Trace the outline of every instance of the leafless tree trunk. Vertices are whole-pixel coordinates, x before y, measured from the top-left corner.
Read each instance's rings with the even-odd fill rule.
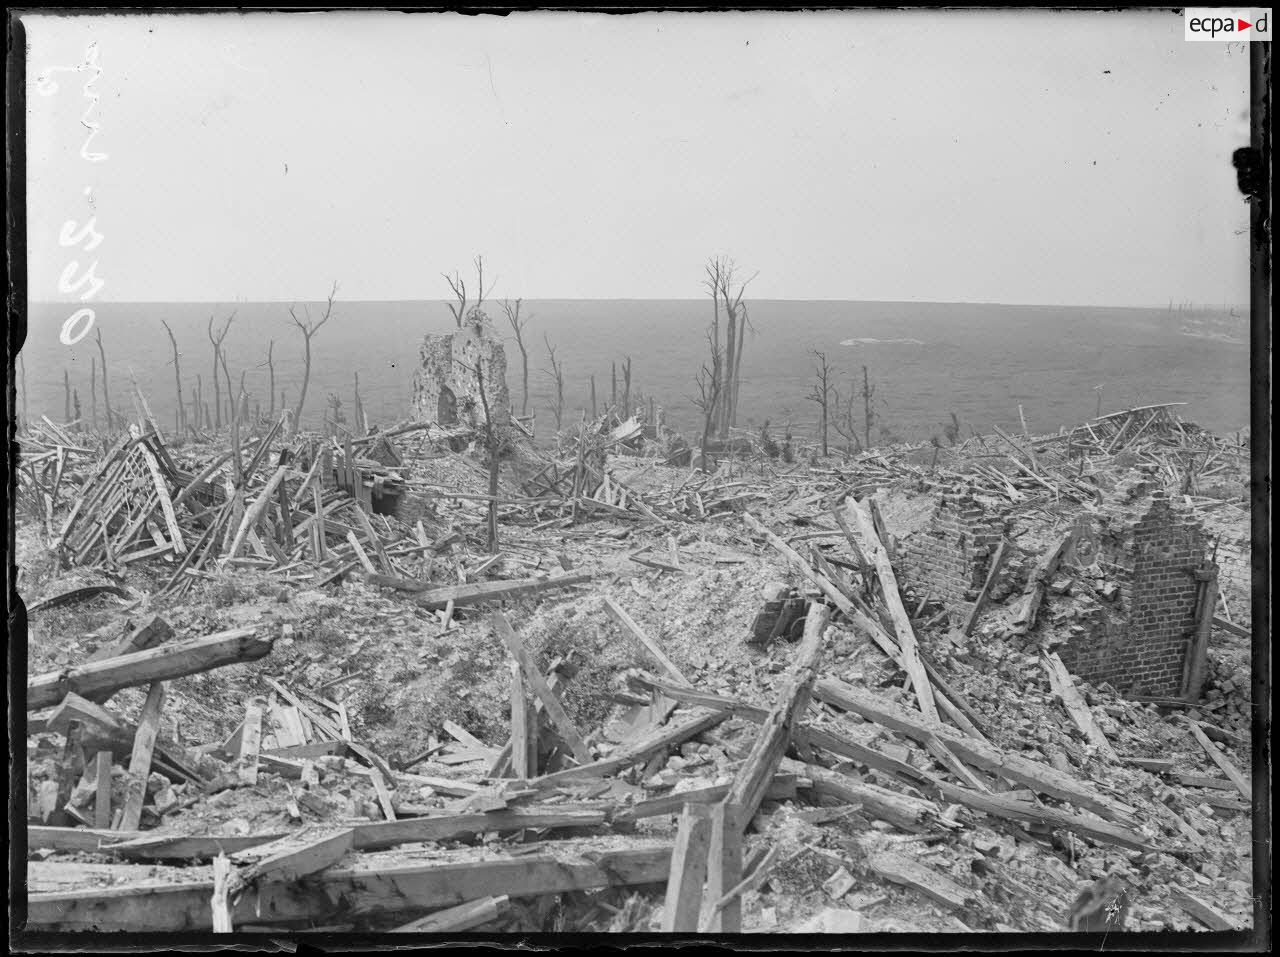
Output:
[[[266,363],[268,368],[269,376],[269,405],[268,418],[274,420],[275,402],[275,381],[273,357],[273,352],[274,340],[269,341],[267,360]]]
[[[739,389],[738,373],[740,369],[747,325],[747,312],[743,299],[746,287],[756,274],[735,286],[736,265],[728,257],[718,257],[708,261],[704,283],[713,298],[713,319],[711,334],[713,356],[718,356],[710,371],[720,386],[720,395],[717,427],[720,437],[727,438],[729,429],[736,424],[737,400]],[[720,310],[722,305],[725,312],[725,345],[722,351],[720,332]]]
[[[196,421],[197,430],[209,428],[209,423],[203,418],[203,409],[205,408],[203,397],[202,376],[197,373],[197,385],[195,394],[193,400],[194,404],[193,411],[193,415]]]
[[[468,309],[468,295],[465,282],[456,269],[453,275],[443,274],[450,287],[457,304],[447,303],[448,307],[455,320],[456,327],[461,328],[465,320],[473,313],[479,310],[485,298],[492,289],[492,283],[486,289],[483,276],[483,265],[482,256],[477,256],[474,261],[478,277],[478,297],[475,305]]]
[[[837,411],[832,423],[838,434],[846,440],[846,451],[850,455],[862,449],[862,442],[858,435],[856,419],[853,406],[857,393],[851,382],[848,397],[842,398],[838,389],[833,388],[833,407]]]
[[[703,430],[700,445],[701,466],[704,470],[708,468],[707,449],[721,401],[723,385],[718,373],[724,371],[721,364],[722,356],[716,344],[716,339],[709,330],[707,339],[711,347],[711,365],[703,364],[695,380],[699,393],[697,397],[689,397],[693,403],[703,414]]]
[[[828,438],[829,409],[833,387],[830,382],[830,369],[825,352],[814,350],[814,355],[818,361],[815,371],[815,382],[811,388],[811,392],[806,398],[819,406],[821,414],[820,425],[820,433],[824,458],[829,455]]]
[[[528,416],[528,351],[523,339],[523,333],[530,317],[522,319],[520,315],[522,300],[518,298],[513,306],[509,300],[504,299],[501,305],[514,333],[517,346],[521,354],[522,364],[522,416]]]
[[[611,385],[611,408],[616,412],[618,405],[618,393],[617,370],[617,364],[615,362],[611,364],[612,387]]]
[[[592,415],[593,420],[597,418],[598,414],[597,407],[596,385],[594,375],[590,375],[590,396]]]
[[[218,373],[220,362],[222,358],[222,344],[235,317],[235,311],[227,319],[220,333],[215,335],[213,328],[214,316],[209,317],[207,328],[207,335],[214,349],[213,366],[213,383],[215,392],[213,405],[215,413],[214,428],[220,428],[222,423],[221,412],[221,391]],[[228,382],[228,392],[230,387]]]
[[[630,356],[626,356],[623,361],[622,367],[624,384],[623,403],[621,418],[626,419],[630,418],[632,411],[630,403],[631,393],[632,371],[632,361]]]
[[[71,389],[68,371],[64,367],[64,423],[68,423],[72,421]]]
[[[338,287],[337,281],[335,281],[329,294],[324,312],[318,319],[312,319],[308,308],[304,305],[305,321],[297,317],[294,307],[290,306],[290,316],[295,325],[299,328],[304,337],[304,376],[299,398],[293,417],[293,430],[301,428],[302,414],[308,389],[312,363],[311,342],[313,337],[331,317]]]
[[[354,425],[357,435],[364,435],[368,433],[367,420],[364,411],[362,400],[359,391],[359,379],[358,372],[354,372],[354,388],[353,403]]]
[[[194,388],[191,395],[192,410],[191,417],[189,421],[192,431],[198,433],[201,427],[200,407],[198,395],[198,389]]]
[[[106,357],[101,335],[100,327],[95,330],[97,344],[103,370],[102,375],[102,380],[106,421],[108,430],[112,429],[114,416],[109,397],[108,382],[109,378]]]
[[[870,433],[874,418],[874,414],[871,403],[871,399],[874,393],[874,387],[870,387],[867,366],[862,367],[864,380],[862,394],[864,402],[864,430],[865,446],[868,450],[873,447],[870,441]]]
[[[226,351],[224,349],[220,351],[219,356],[226,387],[227,409],[227,424],[230,425],[236,420],[236,413],[237,399],[233,392],[230,378]]]
[[[76,424],[77,431],[83,431],[82,412],[81,404],[78,392],[78,388],[73,388],[72,397],[72,402],[74,418],[73,420]]]
[[[563,363],[557,360],[555,347],[551,343],[548,337],[544,333],[544,339],[548,352],[551,365],[551,370],[543,370],[552,378],[555,388],[555,399],[552,409],[555,419],[557,432],[561,430],[564,407],[564,378]]]
[[[177,408],[176,427],[179,435],[185,434],[185,408],[182,396],[182,385],[180,371],[180,355],[175,338],[167,321],[161,321],[170,339],[174,356]]]

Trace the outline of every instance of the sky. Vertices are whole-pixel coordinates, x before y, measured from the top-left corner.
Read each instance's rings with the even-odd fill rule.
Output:
[[[1172,12],[924,11],[609,15],[546,12],[497,16],[383,13],[28,16],[28,275],[31,300],[138,301],[318,300],[336,280],[347,300],[443,299],[450,293],[441,273],[467,270],[480,253],[499,298],[697,298],[708,256],[732,256],[758,298],[951,301],[1099,305],[1248,302],[1248,208],[1236,188],[1231,152],[1248,144],[1248,54],[1243,44],[1184,42],[1182,17]]]

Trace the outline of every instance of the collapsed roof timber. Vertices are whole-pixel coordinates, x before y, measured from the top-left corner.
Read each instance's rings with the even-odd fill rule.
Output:
[[[797,465],[779,463],[760,441],[742,441],[704,471],[671,464],[681,446],[655,416],[609,413],[536,449],[522,421],[506,414],[495,439],[464,378],[415,387],[418,420],[383,430],[293,434],[283,422],[171,444],[145,413],[125,436],[92,436],[45,421],[22,436],[19,560],[31,618],[28,696],[28,928],[53,930],[666,931],[972,931],[1232,929],[1250,924],[1247,445],[1206,434],[1165,405],[1123,411],[1050,436],[979,435],[950,448],[894,446]]]

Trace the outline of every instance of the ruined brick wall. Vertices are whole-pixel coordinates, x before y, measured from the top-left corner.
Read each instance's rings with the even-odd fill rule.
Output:
[[[1064,662],[1077,675],[1091,681],[1107,681],[1119,689],[1140,695],[1173,697],[1181,693],[1186,656],[1195,635],[1198,587],[1195,571],[1207,560],[1204,532],[1190,515],[1174,509],[1165,494],[1141,491],[1139,502],[1116,503],[1101,515],[1100,564],[1109,579],[1120,586],[1115,604],[1091,611],[1060,650]],[[1146,506],[1136,521],[1132,517],[1134,505]]]
[[[918,592],[927,592],[958,612],[965,603],[974,601],[985,580],[991,558],[1003,534],[1002,516],[987,513],[969,492],[952,492],[941,495],[935,514],[928,525],[899,543],[898,558],[905,580],[913,584]]]
[[[438,423],[445,426],[461,424],[477,427],[483,425],[484,416],[475,369],[479,367],[483,376],[485,395],[493,421],[498,424],[508,423],[510,415],[510,399],[506,380],[507,362],[502,340],[484,313],[476,312],[452,335],[427,335],[422,344],[413,386],[412,411],[416,421]]]

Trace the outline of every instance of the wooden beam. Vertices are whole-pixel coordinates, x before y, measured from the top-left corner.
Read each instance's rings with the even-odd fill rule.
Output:
[[[815,603],[811,605],[806,621],[804,635],[791,670],[781,687],[777,702],[762,726],[751,751],[735,778],[726,801],[737,808],[741,825],[745,828],[758,810],[765,792],[790,744],[792,732],[809,703],[811,690],[816,677],[832,612],[829,606]]]
[[[970,764],[1058,799],[1092,811],[1109,820],[1133,821],[1135,811],[1097,792],[1071,777],[1045,764],[1031,760],[988,743],[953,734],[940,725],[929,725],[907,710],[833,679],[820,679],[814,685],[814,697],[925,743],[933,734],[952,751]]]
[[[728,891],[740,883],[743,869],[742,840],[744,826],[739,807],[728,799],[711,806],[706,888],[701,904],[698,930],[703,933],[741,933],[741,900],[735,897],[722,907],[718,906]]]
[[[658,729],[640,740],[623,746],[609,756],[600,760],[538,777],[527,782],[529,787],[542,790],[610,775],[644,761],[721,723],[729,717],[729,712],[723,711],[695,711]]]
[[[253,627],[226,631],[190,641],[173,643],[67,670],[40,675],[28,681],[26,707],[29,712],[57,705],[69,691],[85,697],[108,697],[122,688],[169,680],[236,663],[260,659],[271,651],[274,639],[259,637]]]
[[[489,923],[500,918],[507,908],[510,899],[505,895],[487,897],[449,908],[444,909],[397,927],[390,929],[394,933],[435,933],[464,931]]]
[[[909,615],[902,602],[895,574],[884,545],[877,536],[871,516],[851,495],[846,502],[846,513],[859,540],[863,553],[870,559],[880,581],[882,598],[888,610],[895,629],[903,665],[911,679],[920,711],[929,721],[939,720],[929,679],[919,655],[916,639]]]
[[[276,471],[250,507],[245,510],[230,546],[222,558],[223,566],[231,559],[236,557],[243,546],[249,532],[264,515],[275,494],[277,488],[289,470],[288,465],[281,465]]]
[[[961,909],[976,895],[969,891],[941,873],[902,854],[893,852],[879,852],[868,856],[867,865],[872,872],[885,879],[912,889],[945,908],[951,910]]]
[[[683,684],[689,684],[688,680],[656,643],[647,635],[627,612],[611,596],[603,596],[604,607],[621,627],[641,644],[651,655],[667,676]]]
[[[108,751],[98,751],[95,757],[94,768],[96,788],[94,819],[94,828],[105,830],[110,828],[112,811],[111,803],[112,765],[112,753]]]
[[[86,665],[122,655],[146,650],[162,643],[172,637],[173,631],[170,625],[158,615],[153,615],[145,622],[117,641],[101,647],[85,659]]]
[[[134,831],[139,828],[143,803],[146,796],[148,781],[165,692],[164,683],[157,681],[151,685],[142,710],[132,756],[128,770],[125,801],[118,830]]]
[[[510,691],[511,726],[510,748],[509,753],[512,766],[512,772],[516,778],[525,779],[533,777],[537,772],[531,765],[530,760],[534,742],[530,735],[531,730],[530,723],[531,712],[528,706],[522,667],[518,662],[512,661],[510,665],[512,679]]]
[[[1072,720],[1093,746],[1105,757],[1111,760],[1118,760],[1118,756],[1105,735],[1096,724],[1086,702],[1076,687],[1072,677],[1056,652],[1047,652],[1042,654],[1042,664],[1048,675],[1053,692],[1058,696]]]
[[[1043,555],[1030,575],[1018,608],[1013,618],[1013,624],[1024,631],[1034,626],[1047,586],[1048,580],[1055,572],[1066,548],[1072,539],[1075,531],[1068,531],[1058,543]]]
[[[574,575],[566,575],[545,579],[530,579],[476,583],[438,588],[420,594],[414,601],[430,610],[443,610],[451,602],[458,607],[484,602],[504,600],[545,590],[583,583],[594,578],[595,574],[582,573]]]
[[[1237,931],[1242,929],[1239,923],[1225,916],[1202,900],[1194,896],[1177,886],[1173,886],[1169,889],[1174,902],[1191,916],[1213,931]]]
[[[660,928],[662,932],[696,932],[703,899],[703,887],[707,873],[711,823],[706,807],[686,803],[680,817],[671,862]]]
[[[990,595],[1008,552],[1007,541],[1002,538],[992,561],[982,588],[966,620],[961,633],[966,636],[971,635],[978,619]]]
[[[1198,743],[1223,773],[1234,785],[1246,802],[1252,802],[1252,791],[1249,781],[1235,766],[1208,738],[1198,722],[1189,722],[1190,730]]]
[[[292,884],[273,880],[243,894],[233,908],[237,922],[276,924],[312,919],[320,913],[336,919],[349,914],[399,913],[409,908],[435,909],[499,894],[519,897],[607,887],[660,883],[667,878],[672,844],[660,842],[622,850],[602,850],[590,841],[561,841],[554,856],[538,854],[475,861],[473,849],[441,853],[432,860],[404,862],[402,852],[364,856],[358,867],[333,867],[316,875],[312,881]],[[86,888],[38,892],[43,864],[33,861],[28,878],[34,892],[28,894],[28,929],[163,932],[207,930],[213,926],[209,901],[214,887],[210,868],[187,868],[194,880],[180,884],[148,878],[152,865],[139,866],[136,879],[110,887],[86,879]]]
[[[631,822],[646,818],[671,814],[679,814],[684,806],[691,804],[707,805],[720,802],[728,795],[731,784],[722,784],[668,794],[627,806],[613,812],[611,819],[614,823]],[[776,773],[765,794],[765,800],[783,801],[795,799],[801,779],[795,773]]]
[[[264,879],[294,882],[339,863],[353,849],[354,831],[350,827],[346,829],[301,843],[292,838],[287,838],[280,842],[286,845],[240,873],[240,882],[251,884]],[[271,850],[264,846],[263,850]]]
[[[494,612],[490,617],[491,624],[523,671],[526,682],[542,702],[547,716],[564,741],[568,744],[575,759],[583,766],[593,761],[591,753],[560,701],[548,686],[537,666],[506,618],[499,612]]]

